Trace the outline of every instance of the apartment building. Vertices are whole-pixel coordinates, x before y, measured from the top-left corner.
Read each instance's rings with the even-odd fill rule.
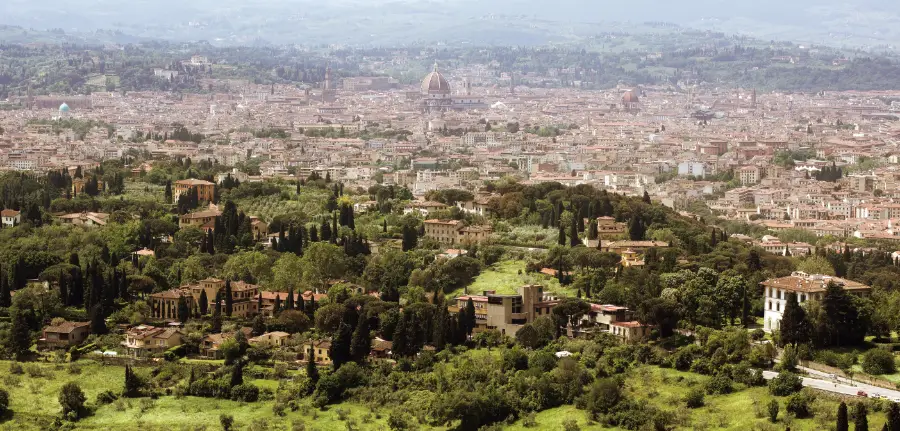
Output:
[[[779,329],[785,306],[788,292],[797,294],[797,302],[802,304],[810,300],[821,300],[828,284],[832,282],[838,285],[850,293],[862,296],[868,296],[871,292],[871,287],[861,283],[837,277],[819,274],[809,274],[798,271],[786,277],[771,279],[762,283],[764,290],[764,331],[769,332]]]

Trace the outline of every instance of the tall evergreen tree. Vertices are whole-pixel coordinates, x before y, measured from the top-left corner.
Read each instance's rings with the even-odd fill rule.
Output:
[[[360,309],[360,315],[357,322],[357,325],[352,335],[352,339],[350,352],[352,360],[361,363],[365,361],[371,350],[371,341],[369,320]]]
[[[797,294],[793,292],[787,293],[786,301],[780,326],[780,340],[783,345],[791,345],[804,344],[810,341],[810,326],[804,308],[798,303]]]
[[[314,350],[311,345],[307,353],[307,361],[306,372],[307,378],[310,382],[308,386],[308,394],[311,394],[317,385],[319,380],[319,376],[318,369],[316,365],[315,360]]]
[[[280,313],[282,309],[282,301],[280,297],[280,295],[276,295],[273,308],[273,315],[276,315]]]
[[[408,338],[407,321],[407,317],[405,312],[401,312],[399,319],[394,331],[392,339],[392,354],[397,357],[407,357],[409,348],[408,346],[409,342]]]
[[[900,405],[895,402],[891,402],[887,414],[887,419],[886,426],[889,431],[900,431]]]
[[[239,360],[233,365],[232,369],[230,381],[230,386],[233,387],[238,386],[243,384],[243,362]]]
[[[447,324],[448,326],[449,315],[447,307],[439,307],[438,312],[434,319],[432,339],[432,343],[436,351],[440,351],[444,349],[448,342],[447,335],[448,331]]]
[[[335,337],[333,338],[329,352],[329,356],[331,359],[334,370],[338,370],[343,365],[351,360],[351,348],[353,336],[353,328],[348,324],[342,321]]]
[[[205,289],[202,289],[199,298],[199,311],[201,315],[206,315],[208,312],[208,308],[209,302],[207,294]]]
[[[285,302],[285,309],[288,310],[293,310],[294,308],[294,296],[293,287],[289,287],[288,293]]]
[[[189,319],[190,315],[190,308],[188,305],[187,301],[184,296],[179,297],[177,304],[177,315],[178,319],[181,323],[185,323]]]
[[[103,313],[101,305],[98,303],[93,306],[91,314],[91,333],[97,335],[105,335],[108,331],[105,321],[105,317]]]
[[[842,401],[838,407],[836,425],[836,431],[849,431],[848,412],[846,403]]]
[[[475,310],[474,303],[471,297],[467,300],[466,307],[466,335],[471,335],[476,325],[476,314]]]
[[[642,198],[643,202],[647,204],[651,204],[651,199],[647,191],[645,190]]]
[[[231,284],[231,280],[226,280],[225,287],[224,286],[225,316],[227,317],[231,317],[233,312],[233,300]]]
[[[566,244],[566,236],[564,228],[564,226],[560,223],[558,226],[558,245],[563,246],[567,245]]]
[[[854,414],[855,418],[854,423],[855,424],[854,431],[868,431],[867,408],[865,404],[859,402],[855,404]]]
[[[18,309],[18,307],[11,307],[10,318],[11,322],[7,347],[17,360],[21,359],[27,355],[31,347],[32,343],[31,334],[29,326],[28,317],[24,311]]]
[[[214,233],[212,229],[207,230],[207,235],[206,244],[207,248],[206,252],[211,255],[215,255],[215,240]]]
[[[574,214],[574,218],[570,227],[569,240],[569,244],[571,247],[575,247],[581,243],[578,232],[576,220],[581,217],[576,209]]]
[[[0,271],[0,307],[10,307],[12,303],[11,302],[11,293],[10,289],[9,282],[7,275]]]

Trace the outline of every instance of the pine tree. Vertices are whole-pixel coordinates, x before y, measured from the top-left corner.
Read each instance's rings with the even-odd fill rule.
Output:
[[[224,286],[225,316],[227,317],[231,317],[233,312],[233,300],[231,284],[231,280],[226,280],[225,287]]]
[[[369,320],[360,309],[360,315],[358,319],[357,325],[352,335],[352,342],[350,352],[352,360],[361,363],[367,358],[371,350],[371,341]]]
[[[849,431],[848,416],[847,406],[845,402],[842,401],[839,406],[837,412],[836,431]]]
[[[199,311],[201,315],[206,315],[208,312],[208,308],[209,302],[207,294],[205,289],[202,289],[199,298]]]

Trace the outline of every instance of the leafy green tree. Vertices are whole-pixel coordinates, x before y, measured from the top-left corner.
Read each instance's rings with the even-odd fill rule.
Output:
[[[7,347],[15,359],[20,359],[26,356],[30,350],[32,343],[31,334],[27,314],[16,306],[11,309],[11,323],[8,343]]]
[[[233,387],[241,385],[244,383],[243,376],[243,369],[244,365],[240,360],[234,363],[231,371],[230,380],[230,387],[235,388]]]
[[[887,414],[887,419],[886,426],[889,431],[900,431],[900,405],[895,402],[891,402]]]
[[[83,391],[77,383],[69,382],[62,386],[58,398],[59,403],[62,408],[63,415],[73,417],[76,419],[81,418],[85,412],[85,407],[86,397]]]
[[[314,243],[308,247],[302,258],[302,264],[303,272],[302,279],[310,286],[315,286],[323,291],[326,290],[327,281],[331,279],[337,279],[343,277],[347,270],[347,258],[342,249],[335,245],[324,243]]]
[[[894,374],[896,371],[896,365],[894,355],[886,350],[881,348],[874,348],[867,351],[863,356],[862,367],[865,372],[872,375]]]

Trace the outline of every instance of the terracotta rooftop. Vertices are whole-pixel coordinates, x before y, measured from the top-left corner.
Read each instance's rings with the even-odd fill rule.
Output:
[[[814,292],[824,292],[828,283],[833,282],[842,286],[844,290],[868,290],[872,288],[861,283],[837,277],[819,274],[808,274],[801,272],[795,272],[790,276],[772,279],[766,281],[761,284],[767,287],[771,287],[793,292],[813,293]]]

